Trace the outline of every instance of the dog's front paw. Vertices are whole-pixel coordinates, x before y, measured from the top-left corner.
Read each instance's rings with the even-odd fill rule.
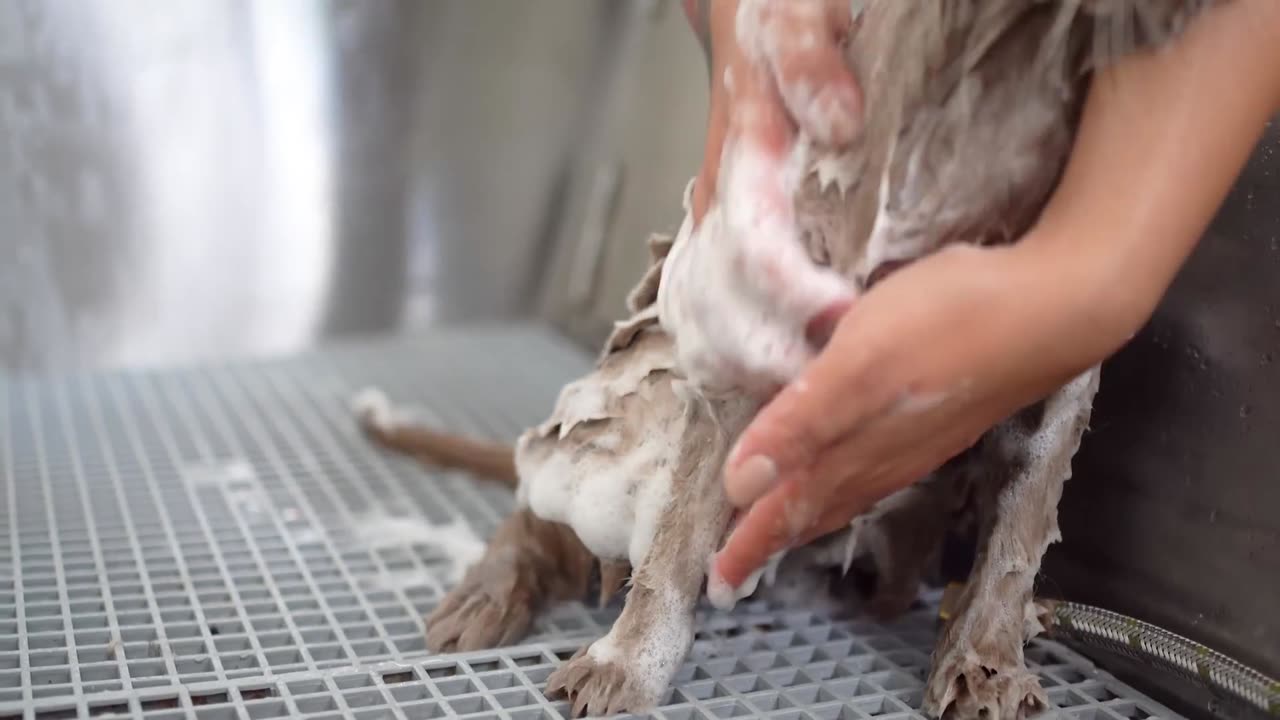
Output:
[[[614,657],[604,660],[595,657],[590,649],[585,648],[549,676],[546,693],[552,698],[567,698],[572,702],[572,717],[605,716],[623,713],[637,713],[647,711],[657,704],[659,693],[653,691],[649,684],[639,681],[632,663],[625,663],[622,658]],[[613,654],[596,652],[601,655]]]
[[[536,600],[532,591],[517,573],[512,572],[508,564],[483,562],[468,572],[462,583],[447,595],[442,604],[427,618],[426,644],[434,652],[463,652],[509,645],[517,641],[526,634],[530,626]]]
[[[1025,668],[1020,659],[981,658],[971,651],[965,652],[950,652],[936,659],[925,691],[924,708],[930,716],[968,720],[980,718],[987,720],[1022,720],[1035,715],[1047,707],[1047,701],[1036,676]]]

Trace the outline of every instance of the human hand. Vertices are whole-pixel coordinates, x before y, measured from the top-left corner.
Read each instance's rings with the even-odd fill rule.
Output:
[[[1280,68],[1280,47],[1266,30],[1280,21],[1275,3],[1228,3],[1193,24],[1184,39],[1162,52],[1135,56],[1110,69],[1092,85],[1069,163],[1036,228],[1012,249],[954,247],[918,261],[881,281],[840,319],[829,345],[806,370],[762,411],[740,439],[727,464],[726,488],[733,503],[748,510],[713,563],[712,578],[735,587],[774,552],[839,528],[871,504],[938,467],[994,423],[1042,397],[1119,348],[1146,321],[1203,232],[1280,103],[1280,73],[1253,73],[1255,68]],[[1141,202],[1135,202],[1132,188],[1141,188]]]
[[[772,196],[776,204],[789,209],[791,200],[778,187],[783,165],[799,130],[823,145],[839,148],[849,143],[860,129],[862,99],[858,84],[845,63],[841,48],[851,28],[849,0],[684,0],[685,13],[709,56],[710,80],[710,108],[703,161],[693,189],[692,210],[695,225],[700,222],[716,193],[724,148],[738,143],[764,163],[759,174],[766,182],[753,190],[763,196]]]
[[[852,284],[831,269],[814,265],[801,242],[793,204],[804,167],[793,160],[793,150],[801,131],[817,143],[835,148],[849,141],[857,131],[860,99],[857,86],[839,48],[850,27],[847,0],[705,0],[685,3],[695,31],[702,27],[712,72],[711,108],[704,164],[688,200],[690,218],[666,261],[658,302],[662,326],[676,339],[681,365],[690,380],[705,390],[727,387],[747,391],[763,400],[810,362],[816,349],[804,331],[814,320],[847,306],[855,294]],[[705,215],[718,186],[714,217]]]
[[[1127,339],[1123,330],[1098,321],[1095,302],[1070,261],[1038,246],[986,250],[959,245],[918,261],[883,280],[840,317],[828,345],[809,366],[756,416],[727,460],[725,483],[730,501],[746,512],[713,562],[712,580],[736,588],[778,551],[802,544],[843,527],[879,500],[925,476],[971,444],[991,426],[1056,389],[1106,356]]]

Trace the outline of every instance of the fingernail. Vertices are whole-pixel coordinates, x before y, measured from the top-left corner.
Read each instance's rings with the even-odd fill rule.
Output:
[[[736,587],[725,579],[719,568],[719,554],[714,554],[710,559],[707,577],[707,596],[712,605],[718,609],[725,610],[731,610],[736,603]]]
[[[765,493],[777,482],[778,470],[776,463],[769,457],[757,455],[728,470],[725,477],[726,490],[730,500],[735,505],[741,507],[749,504]]]

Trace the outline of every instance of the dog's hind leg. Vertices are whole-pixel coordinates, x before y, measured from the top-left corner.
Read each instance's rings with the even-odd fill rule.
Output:
[[[1030,407],[993,429],[981,442],[984,477],[977,480],[985,541],[954,613],[935,649],[923,707],[931,716],[984,717],[993,720],[1020,720],[1046,706],[1037,678],[1024,666],[1023,645],[1039,628],[1032,603],[1033,583],[1048,545],[1058,539],[1057,506],[1075,453],[1086,426],[1099,381],[1096,367],[1076,378],[1040,404]]]
[[[518,509],[504,521],[490,541],[482,558],[468,570],[460,584],[450,592],[427,620],[427,647],[436,652],[459,652],[483,649],[514,643],[526,634],[536,612],[548,603],[585,598],[596,560],[568,526],[540,519],[527,509]]]

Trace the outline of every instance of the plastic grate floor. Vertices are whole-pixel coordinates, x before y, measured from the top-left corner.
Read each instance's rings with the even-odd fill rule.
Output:
[[[165,371],[99,373],[48,379],[6,378],[0,387],[0,718],[83,718],[116,715],[163,719],[499,717],[516,719],[565,717],[567,705],[546,700],[541,691],[554,666],[607,628],[617,611],[567,605],[542,616],[526,644],[454,657],[425,653],[422,621],[461,570],[457,560],[475,553],[512,504],[508,490],[451,473],[436,473],[372,447],[352,424],[346,402],[357,389],[376,384],[432,421],[469,432],[508,439],[545,416],[562,384],[587,368],[591,358],[548,331],[533,326],[441,331],[429,337],[342,346],[295,358]],[[935,631],[927,609],[892,626],[831,621],[800,610],[747,604],[731,615],[704,611],[694,649],[658,713],[664,718],[916,718]],[[1038,640],[1029,652],[1059,716],[1086,719],[1177,717],[1062,647]]]

